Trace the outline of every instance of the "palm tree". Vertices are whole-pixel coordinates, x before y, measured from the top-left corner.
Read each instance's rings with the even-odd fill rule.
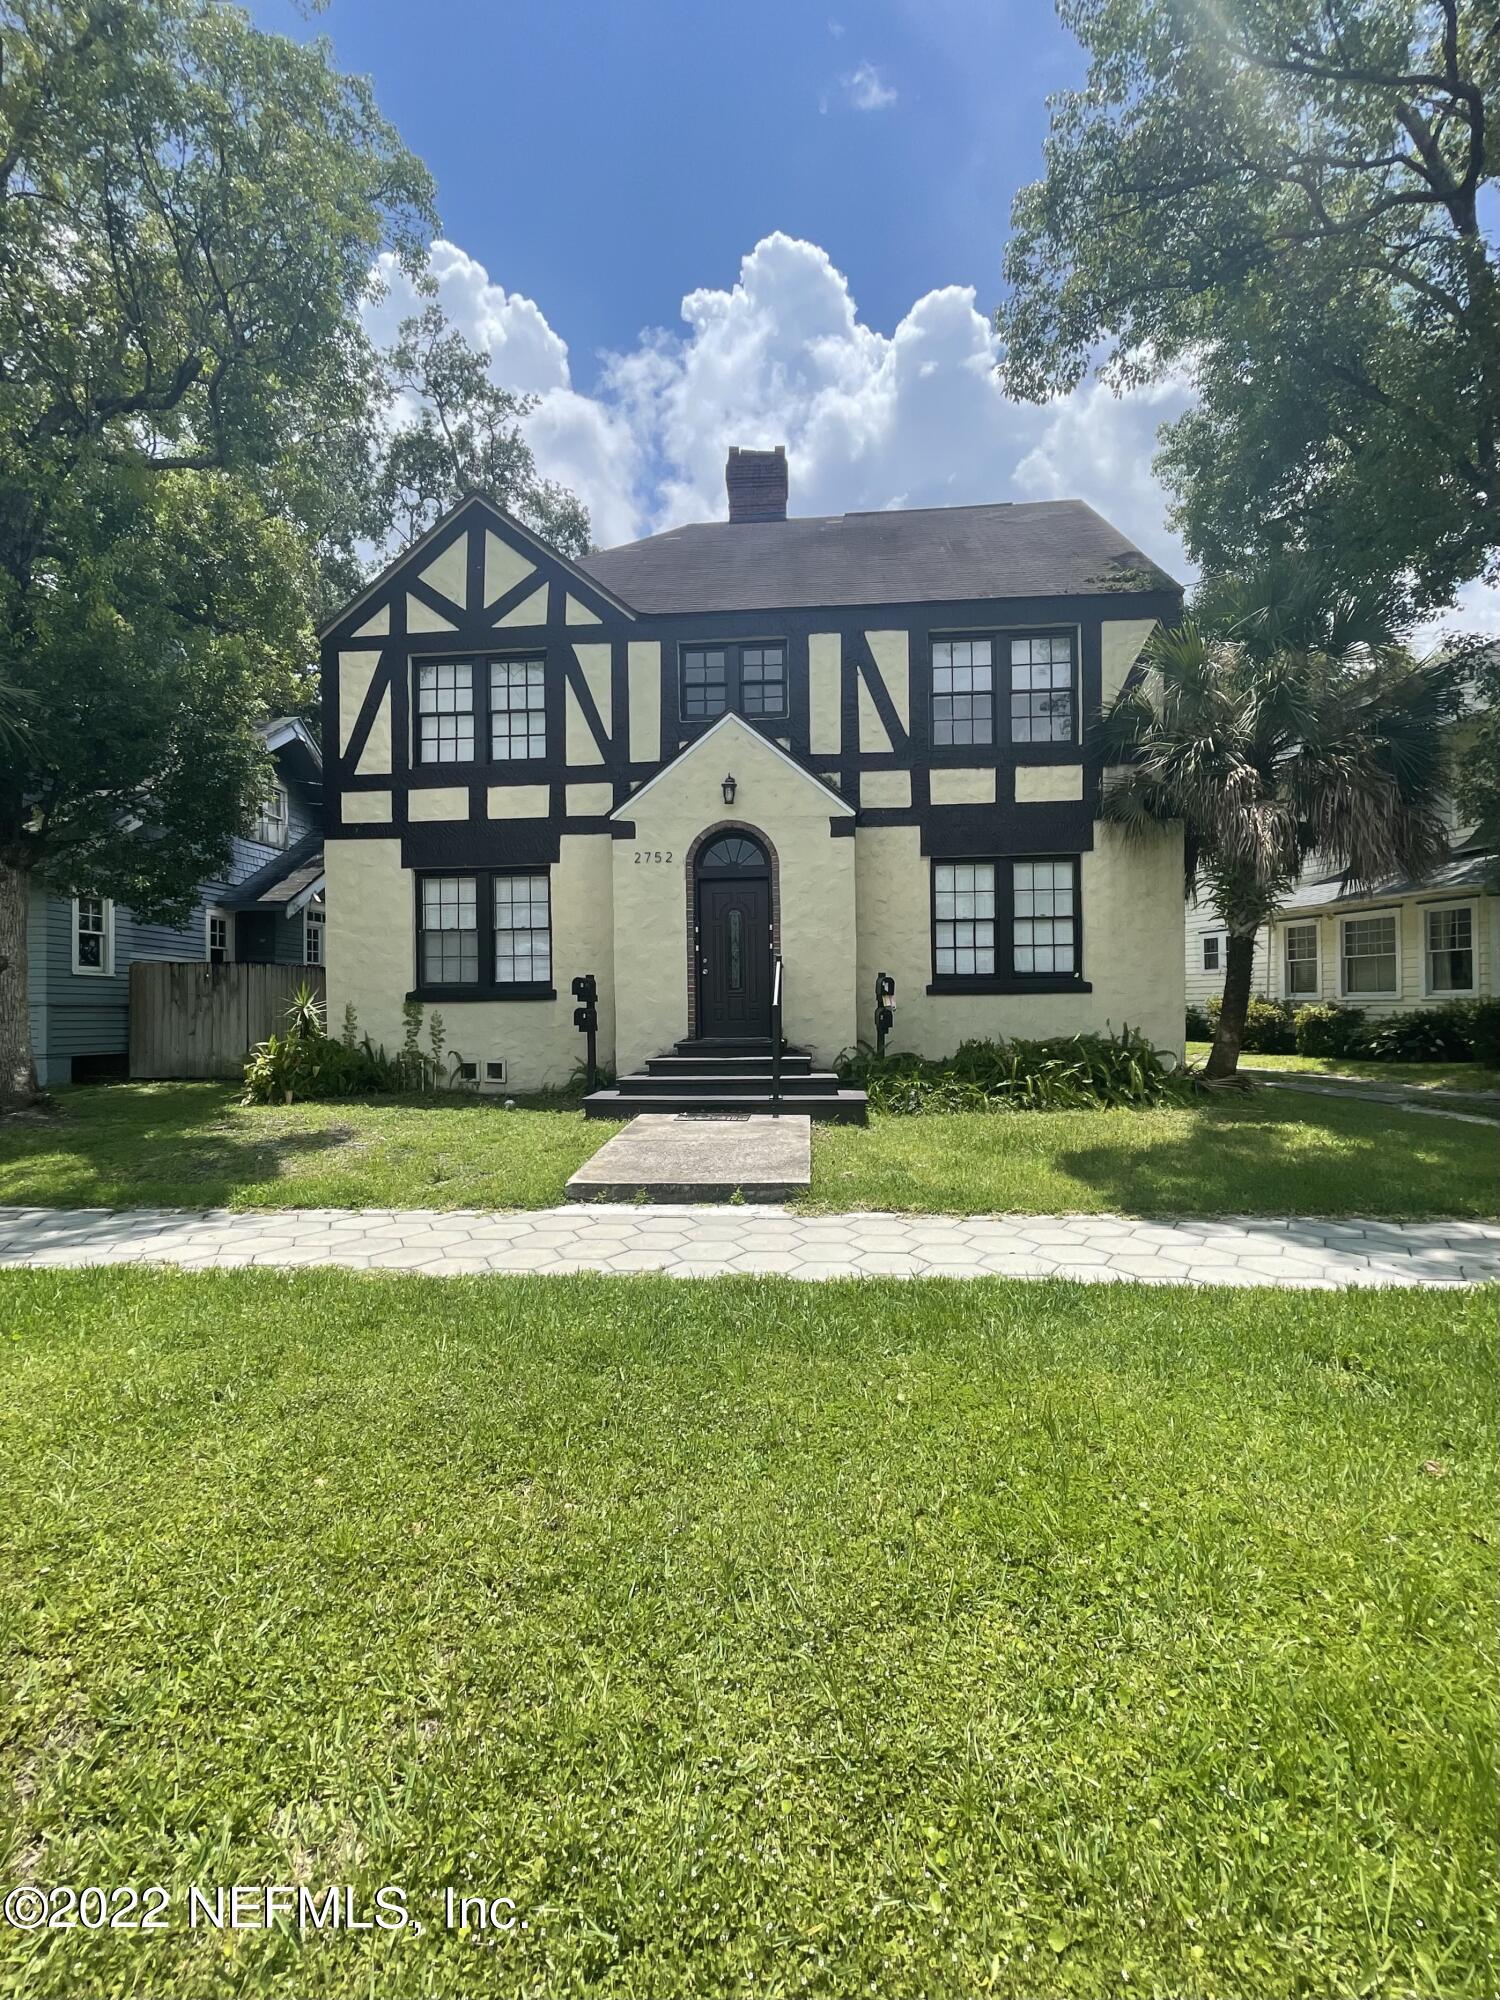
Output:
[[[1205,1071],[1210,1078],[1232,1076],[1237,1068],[1249,1002],[1256,932],[1279,908],[1313,852],[1353,890],[1398,873],[1421,876],[1447,851],[1440,807],[1446,755],[1440,725],[1454,712],[1460,669],[1447,654],[1418,662],[1406,648],[1385,597],[1328,588],[1306,565],[1287,559],[1246,582],[1204,587],[1190,620],[1154,635],[1143,657],[1144,673],[1121,691],[1100,720],[1106,776],[1100,813],[1129,831],[1179,820],[1185,827],[1186,888],[1203,882],[1227,929],[1225,984],[1216,1037]]]

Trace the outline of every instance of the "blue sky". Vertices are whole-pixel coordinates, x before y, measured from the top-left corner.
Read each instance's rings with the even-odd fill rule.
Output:
[[[724,512],[723,465],[728,444],[787,444],[793,513],[1081,496],[1185,581],[1193,577],[1151,467],[1158,427],[1190,404],[1190,384],[1178,377],[1118,400],[1096,382],[1040,408],[1010,403],[997,384],[992,321],[1013,193],[1040,174],[1049,94],[1083,82],[1083,55],[1046,0],[883,0],[813,7],[784,0],[334,0],[310,22],[292,0],[249,0],[261,25],[298,36],[327,35],[340,68],[371,76],[381,108],[435,173],[443,232],[430,253],[444,308],[471,339],[487,347],[496,379],[539,400],[527,427],[542,468],[582,495],[601,545]],[[416,302],[399,280],[370,323],[382,338]],[[1500,631],[1500,595],[1474,590],[1470,607]]]

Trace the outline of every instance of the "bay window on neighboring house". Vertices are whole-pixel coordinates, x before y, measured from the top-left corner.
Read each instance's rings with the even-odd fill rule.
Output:
[[[1081,929],[1078,861],[1073,857],[995,861],[938,861],[933,864],[933,990],[977,984],[1012,991],[1070,989],[1081,984]]]
[[[1426,993],[1436,998],[1471,995],[1475,990],[1474,912],[1472,904],[1427,909],[1424,913],[1424,973]]]
[[[109,899],[91,895],[80,895],[72,898],[72,970],[76,975],[109,976],[113,973],[114,909]]]
[[[1289,999],[1305,999],[1316,996],[1319,990],[1318,943],[1318,925],[1314,922],[1288,925],[1283,930],[1283,983],[1285,996]]]
[[[418,996],[491,999],[551,997],[551,936],[549,880],[546,871],[488,872],[481,874],[427,875],[420,878],[417,953]]]
[[[1374,915],[1341,919],[1341,995],[1349,999],[1374,998],[1399,998],[1398,917],[1394,911]]]

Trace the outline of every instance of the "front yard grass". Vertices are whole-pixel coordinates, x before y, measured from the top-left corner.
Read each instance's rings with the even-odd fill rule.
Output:
[[[965,1212],[1275,1213],[1485,1217],[1500,1209],[1500,1161],[1488,1136],[1475,1128],[1368,1103],[1268,1092],[1171,1110],[875,1117],[868,1128],[816,1127],[812,1201],[823,1208]],[[138,1084],[61,1091],[56,1113],[0,1121],[0,1205],[74,1206],[531,1208],[562,1202],[567,1178],[617,1127],[583,1121],[574,1099],[518,1107],[444,1099],[316,1102],[285,1107],[242,1106],[231,1089],[211,1084]]]
[[[6,1881],[167,1884],[172,1924],[162,1933],[0,1932],[0,1992],[28,1995],[241,1996],[856,1994],[1477,1995],[1493,1992],[1495,1456],[1491,1297],[1418,1291],[1321,1295],[949,1281],[378,1280],[335,1274],[0,1274],[1,1608]],[[382,1883],[403,1886],[420,1937],[187,1929],[189,1883],[349,1883],[362,1916]],[[514,1898],[520,1928],[499,1938],[444,1930],[444,1888]]]
[[[1244,1054],[1240,1057],[1240,1069],[1250,1072],[1261,1070],[1351,1077],[1376,1084],[1418,1085],[1438,1090],[1479,1092],[1500,1090],[1500,1070],[1473,1062],[1388,1063],[1348,1058],[1317,1057],[1292,1054]],[[1191,1041],[1186,1044],[1187,1061],[1196,1064],[1206,1063],[1212,1043]]]

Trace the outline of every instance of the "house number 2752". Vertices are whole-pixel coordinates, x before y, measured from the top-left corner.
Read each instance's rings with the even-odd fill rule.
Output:
[[[651,850],[636,850],[634,856],[635,865],[671,863],[673,859],[673,851]]]

